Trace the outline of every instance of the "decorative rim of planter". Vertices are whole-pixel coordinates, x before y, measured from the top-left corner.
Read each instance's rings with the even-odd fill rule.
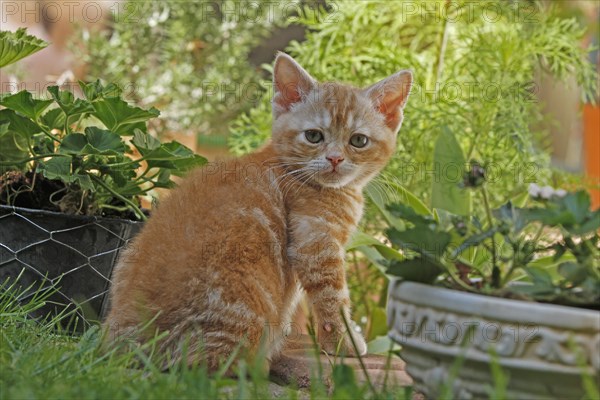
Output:
[[[554,327],[562,330],[566,325],[576,330],[600,331],[600,311],[568,306],[542,303],[504,298],[472,293],[398,279],[393,279],[390,283],[390,299],[407,302],[424,307],[433,307],[453,312],[459,309],[462,313],[510,323],[536,324]],[[548,321],[546,317],[548,312],[552,312],[555,316],[554,321]],[[393,314],[388,313],[388,327],[393,325]],[[510,310],[510,317],[507,317],[507,310]]]

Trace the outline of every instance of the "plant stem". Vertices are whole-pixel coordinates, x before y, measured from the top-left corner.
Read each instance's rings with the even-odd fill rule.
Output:
[[[108,191],[114,196],[125,203],[132,208],[137,216],[143,221],[148,220],[144,214],[136,204],[130,200],[126,198],[117,192],[103,181],[103,180],[98,177],[94,175],[90,175],[93,180]]]
[[[491,239],[492,249],[491,251],[492,255],[492,272],[491,283],[492,287],[496,288],[500,288],[501,279],[500,274],[500,270],[497,264],[496,245],[494,235],[492,235],[490,239]],[[485,210],[488,221],[489,227],[488,229],[493,229],[494,225],[490,206],[486,190],[484,186],[481,186],[481,191],[484,203]]]
[[[437,87],[442,78],[443,70],[443,66],[446,48],[447,46],[449,26],[449,18],[444,18],[444,23],[442,36],[441,41],[436,74],[436,87],[435,89],[437,93]],[[447,5],[448,3],[451,1],[447,1]]]

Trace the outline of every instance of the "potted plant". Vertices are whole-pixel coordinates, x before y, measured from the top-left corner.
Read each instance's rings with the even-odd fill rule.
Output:
[[[159,116],[158,110],[133,107],[121,98],[122,90],[114,84],[104,85],[98,81],[92,83],[78,82],[83,98],[77,98],[71,90],[52,86],[47,88],[48,98],[38,99],[26,91],[0,96],[0,280],[21,275],[21,284],[28,286],[43,281],[45,285],[56,285],[60,287],[43,309],[36,310],[36,315],[46,315],[49,311],[62,312],[78,304],[84,320],[100,318],[107,306],[104,301],[113,267],[120,250],[139,229],[147,214],[140,206],[140,197],[149,195],[152,189],[171,187],[173,183],[171,177],[181,175],[191,168],[202,164],[206,161],[178,142],[161,143],[147,132],[147,122]],[[19,42],[42,44],[22,31],[15,34],[2,32],[0,54],[12,55],[11,62],[32,50],[24,44],[19,48]]]
[[[363,237],[360,245],[370,245],[375,252],[363,252],[392,276],[388,302],[389,338],[403,346],[400,353],[414,382],[414,388],[429,397],[484,398],[494,395],[492,388],[502,391],[497,396],[511,398],[577,398],[598,393],[594,384],[600,377],[600,239],[600,210],[590,211],[590,195],[583,190],[568,192],[531,184],[528,199],[525,195],[517,204],[510,201],[495,210],[490,207],[485,165],[470,161],[460,183],[443,178],[435,181],[433,190],[447,193],[446,203],[432,211],[412,197],[408,203],[388,204],[383,213],[390,227],[385,231],[386,244]],[[452,133],[446,130],[440,135],[436,148],[443,142],[445,165],[461,166],[462,155]],[[451,214],[443,208],[457,208],[451,203],[462,197],[451,194],[453,190],[465,196],[471,202],[479,198],[481,206],[464,215]]]

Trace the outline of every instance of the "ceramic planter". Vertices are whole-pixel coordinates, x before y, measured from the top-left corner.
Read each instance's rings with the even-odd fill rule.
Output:
[[[141,228],[142,223],[128,220],[82,216],[71,216],[60,213],[4,206],[0,206],[0,283],[9,278],[16,278],[23,269],[20,285],[25,288],[34,283],[36,289],[43,281],[45,287],[55,283],[59,290],[52,295],[46,305],[32,313],[34,318],[71,309],[76,304],[82,306],[78,312],[77,330],[83,330],[90,320],[100,320],[108,306],[106,296],[113,268],[120,251]],[[24,295],[24,300],[33,294],[33,290]]]
[[[437,398],[442,387],[450,388],[453,397],[463,399],[488,398],[493,384],[491,369],[492,362],[498,362],[508,380],[506,396],[510,398],[540,398],[577,399],[585,395],[581,376],[585,372],[596,382],[600,382],[600,312],[591,310],[490,297],[410,282],[393,281],[390,286],[388,308],[389,337],[402,346],[401,356],[407,364],[407,371],[414,381],[415,390],[422,392],[429,398]]]

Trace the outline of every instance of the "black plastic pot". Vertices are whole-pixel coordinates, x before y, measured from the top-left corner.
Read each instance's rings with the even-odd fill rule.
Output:
[[[121,250],[139,231],[144,223],[129,220],[84,216],[72,216],[54,212],[5,206],[0,206],[0,283],[9,278],[14,279],[23,271],[19,284],[23,289],[34,283],[34,289],[25,293],[22,300],[26,301],[40,286],[56,288],[46,305],[32,313],[32,317],[42,317],[76,309],[74,315],[79,318],[63,318],[63,324],[80,331],[89,326],[90,322],[100,320],[108,308],[108,292],[112,272]]]

